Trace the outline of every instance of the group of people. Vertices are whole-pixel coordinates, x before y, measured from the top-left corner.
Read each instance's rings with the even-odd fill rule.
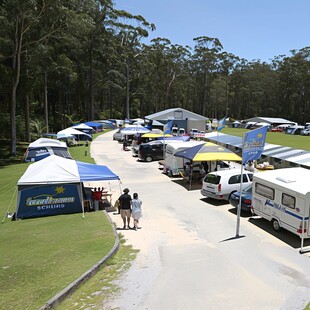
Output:
[[[123,222],[123,229],[127,229],[125,228],[137,230],[139,227],[139,219],[141,218],[142,214],[142,201],[138,198],[138,194],[136,193],[133,194],[133,199],[129,193],[129,190],[130,189],[126,188],[123,190],[123,194],[119,197],[117,202],[118,204],[119,212],[122,218]],[[130,221],[132,217],[134,222],[134,227],[130,227]]]
[[[100,202],[102,201],[102,196],[104,189],[104,187],[100,188],[101,187],[96,188],[95,186],[95,188],[91,190],[91,199],[93,203],[95,211],[98,211],[99,209]]]
[[[194,171],[194,167],[196,167],[191,162],[187,162],[184,166],[184,174],[187,178],[189,181],[191,176],[193,181],[198,180],[202,182],[202,180],[209,171],[209,167],[207,162],[197,165],[198,171],[196,168]]]

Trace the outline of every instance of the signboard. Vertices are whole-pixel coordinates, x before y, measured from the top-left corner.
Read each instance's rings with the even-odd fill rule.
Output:
[[[76,213],[82,212],[82,204],[80,192],[80,184],[56,184],[50,185],[39,185],[27,187],[28,186],[19,188],[19,193],[17,213],[16,218],[30,218],[46,216]]]

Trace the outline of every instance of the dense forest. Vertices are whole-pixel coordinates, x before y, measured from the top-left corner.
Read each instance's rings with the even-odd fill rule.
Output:
[[[56,132],[74,123],[88,120],[112,118],[135,118],[173,107],[181,107],[211,118],[220,118],[226,115],[234,119],[243,119],[256,116],[281,117],[301,123],[309,122],[310,74],[310,47],[291,51],[289,55],[277,55],[268,63],[257,60],[246,60],[225,51],[219,39],[208,37],[208,33],[202,33],[201,37],[193,38],[193,48],[171,43],[168,38],[155,38],[146,46],[143,39],[157,28],[142,16],[133,15],[129,12],[116,10],[113,0],[1,0],[0,5],[0,115],[1,119],[0,130],[1,139],[11,139],[11,154],[15,153],[17,140],[29,141],[31,132]]]

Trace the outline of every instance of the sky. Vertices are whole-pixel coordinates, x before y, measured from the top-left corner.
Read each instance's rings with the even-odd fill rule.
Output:
[[[282,55],[291,56],[290,50],[298,50],[305,47],[310,46],[310,0],[114,0],[115,7],[136,15],[141,15],[149,22],[155,24],[156,30],[149,33],[148,40],[158,37],[169,39],[172,44],[194,47],[194,37],[205,36],[218,38],[223,46],[223,50],[250,61],[259,60],[269,62],[276,56]]]

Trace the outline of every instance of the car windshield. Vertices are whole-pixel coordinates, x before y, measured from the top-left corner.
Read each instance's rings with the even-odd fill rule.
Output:
[[[204,180],[204,182],[214,184],[219,184],[220,182],[221,177],[219,175],[213,174],[207,174]]]

